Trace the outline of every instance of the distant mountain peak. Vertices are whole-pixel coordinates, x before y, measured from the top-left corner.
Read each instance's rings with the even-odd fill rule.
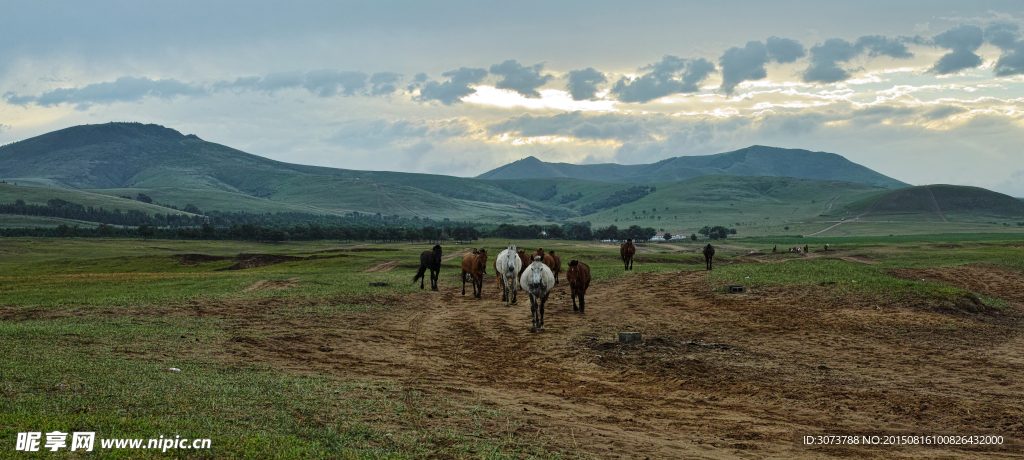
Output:
[[[753,145],[742,149],[711,155],[673,157],[650,164],[630,165],[608,164],[580,165],[561,163],[547,163],[532,156],[500,167],[477,176],[478,179],[572,178],[608,182],[650,183],[663,182],[674,182],[705,175],[788,177],[823,180],[838,180],[894,189],[909,185],[852,162],[838,154],[758,145]]]

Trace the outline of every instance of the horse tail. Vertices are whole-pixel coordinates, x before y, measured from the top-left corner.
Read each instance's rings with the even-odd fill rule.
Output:
[[[413,279],[413,283],[414,283],[424,277],[425,272],[427,268],[425,265],[421,264],[421,265],[417,273]]]

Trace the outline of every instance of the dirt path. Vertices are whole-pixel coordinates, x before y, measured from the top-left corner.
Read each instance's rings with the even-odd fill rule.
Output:
[[[369,268],[364,271],[368,273],[375,272],[386,272],[391,270],[397,267],[401,264],[401,261],[387,261],[389,262],[384,262]]]
[[[795,441],[798,434],[911,433],[998,434],[1019,439],[1024,433],[1024,383],[1014,377],[1024,372],[1020,304],[1000,313],[950,314],[924,305],[837,294],[819,287],[773,288],[732,296],[712,293],[702,271],[671,274],[634,274],[590,287],[587,315],[573,314],[566,285],[557,286],[548,303],[545,332],[529,333],[529,301],[505,308],[493,283],[486,283],[483,301],[460,295],[452,276],[442,277],[441,292],[416,293],[392,302],[392,310],[333,317],[278,319],[272,306],[240,316],[236,307],[222,309],[233,325],[225,354],[229,359],[257,362],[296,372],[316,372],[363,380],[388,380],[453,397],[471,395],[523,422],[517,436],[548,435],[552,448],[603,458],[658,458],[927,457],[1004,452],[992,449],[855,447],[802,448]],[[642,331],[644,339],[640,344],[621,345],[614,340],[618,331]],[[994,355],[993,350],[1006,350],[1010,355]],[[212,306],[205,314],[219,314]]]

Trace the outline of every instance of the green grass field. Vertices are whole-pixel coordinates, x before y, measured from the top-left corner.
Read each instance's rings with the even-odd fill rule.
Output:
[[[172,456],[195,458],[573,458],[573,452],[548,451],[546,437],[517,435],[515,416],[469,395],[457,398],[426,392],[414,385],[387,381],[357,381],[313,373],[293,372],[226,360],[214,353],[238,326],[219,316],[183,316],[178,313],[194,304],[243,306],[272,300],[284,305],[273,313],[283,323],[299,318],[388,314],[391,301],[420,289],[410,282],[426,244],[339,244],[331,242],[267,244],[154,240],[0,239],[0,436],[3,451],[11,450],[17,431],[95,431],[104,438],[175,436],[212,439],[213,450],[174,451]],[[943,284],[898,279],[886,274],[888,269],[955,266],[982,262],[1024,273],[1024,237],[990,234],[847,238],[839,242],[822,238],[751,238],[718,242],[717,268],[710,274],[712,282],[755,286],[802,285],[834,285],[842,292],[869,293],[929,300],[958,299],[977,294]],[[704,269],[699,242],[640,245],[633,273],[624,273],[615,244],[523,241],[520,248],[556,250],[564,264],[579,258],[591,266],[596,284],[638,274]],[[828,241],[837,254],[869,260],[872,264],[820,258],[796,258],[778,263],[741,263],[746,254],[805,243],[816,249]],[[185,253],[233,257],[242,252],[324,257],[243,270],[220,270],[235,263],[229,259],[184,266],[177,258]],[[489,250],[487,289],[493,292],[493,260],[507,242],[487,239],[473,244]],[[441,285],[459,285],[458,257],[443,264]],[[295,280],[291,290],[244,290],[258,282]],[[138,458],[139,451],[105,451],[111,458]],[[997,309],[1006,306],[996,299],[984,298],[983,303]],[[370,271],[386,263],[398,263],[392,270]],[[444,245],[447,255],[467,247]],[[53,458],[80,458],[66,451]],[[386,282],[388,287],[369,287],[370,282]]]

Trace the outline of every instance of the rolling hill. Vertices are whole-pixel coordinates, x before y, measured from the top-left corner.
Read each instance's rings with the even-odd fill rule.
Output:
[[[545,163],[531,157],[473,178],[379,171],[360,171],[290,164],[260,157],[159,126],[134,123],[111,123],[72,127],[0,147],[0,180],[0,204],[20,199],[32,204],[44,204],[52,198],[108,209],[135,210],[150,214],[178,212],[156,204],[185,208],[189,203],[205,211],[288,212],[343,215],[352,212],[422,218],[464,220],[487,224],[514,223],[589,222],[595,227],[637,225],[687,235],[708,224],[736,227],[740,235],[857,234],[884,234],[914,232],[1019,231],[1012,223],[1024,221],[1024,201],[975,187],[945,186],[911,187],[832,154],[756,146],[732,152],[701,157],[679,157],[648,165],[573,165]],[[1,225],[50,224],[54,222],[0,216]],[[143,193],[153,198],[153,205],[121,197]]]
[[[760,146],[753,146],[743,149],[714,155],[674,157],[651,164],[631,165],[607,164],[581,165],[561,163],[546,163],[532,156],[503,166],[479,175],[478,179],[492,180],[538,178],[573,178],[607,182],[650,183],[675,182],[705,175],[789,177],[822,180],[838,180],[894,189],[909,185],[852,162],[841,156],[831,153]]]

